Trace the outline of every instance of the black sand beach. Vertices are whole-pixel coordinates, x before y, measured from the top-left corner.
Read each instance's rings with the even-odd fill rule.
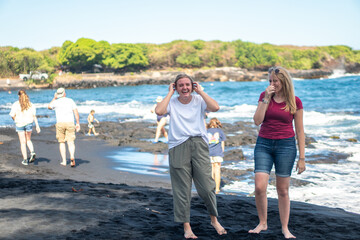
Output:
[[[0,239],[182,239],[183,230],[181,225],[173,222],[171,187],[169,178],[148,176],[112,170],[110,161],[106,157],[109,152],[121,149],[115,144],[108,144],[111,136],[87,137],[82,132],[77,135],[76,146],[76,168],[64,167],[59,164],[60,157],[54,127],[43,128],[40,134],[35,133],[32,138],[37,155],[35,163],[28,166],[21,165],[21,156],[18,139],[14,129],[0,127]],[[248,234],[248,230],[258,223],[254,198],[229,195],[218,195],[219,220],[229,233],[225,236],[218,236],[210,224],[210,219],[201,199],[194,193],[192,204],[192,225],[194,233],[201,239],[283,239],[278,212],[276,199],[269,199],[269,230],[258,235]],[[336,209],[292,201],[289,228],[298,239],[360,239],[360,215]]]

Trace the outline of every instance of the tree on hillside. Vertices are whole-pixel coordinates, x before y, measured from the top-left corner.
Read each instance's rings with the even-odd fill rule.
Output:
[[[109,43],[105,41],[96,42],[95,40],[84,38],[79,38],[76,42],[71,44],[71,41],[66,41],[63,45],[62,49],[60,52],[59,59],[60,63],[66,67],[68,67],[73,71],[77,72],[84,71],[89,71],[93,69],[94,64],[100,64],[103,59],[104,52],[106,52],[109,47]]]
[[[144,53],[144,46],[140,46],[135,44],[112,44],[109,49],[105,52],[104,58],[102,62],[107,68],[111,68],[118,72],[121,71],[136,71],[144,68],[149,65],[148,59]]]
[[[44,58],[42,54],[32,49],[24,49],[17,51],[12,54],[13,62],[12,70],[13,70],[15,74],[23,73],[27,73],[31,71],[38,70],[39,66],[41,66]]]
[[[60,48],[58,47],[52,47],[52,48],[47,50],[41,51],[41,53],[43,56],[44,57],[42,63],[39,67],[38,70],[46,72],[52,74],[50,73],[54,73],[59,67],[59,65],[58,56]]]

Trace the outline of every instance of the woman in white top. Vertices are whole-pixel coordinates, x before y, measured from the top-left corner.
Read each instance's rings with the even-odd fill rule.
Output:
[[[18,133],[23,159],[22,164],[27,166],[29,162],[35,161],[35,154],[33,145],[31,140],[31,136],[33,123],[34,121],[36,125],[36,129],[37,133],[40,133],[40,127],[39,127],[36,115],[36,109],[34,105],[30,101],[28,96],[24,90],[21,90],[18,92],[19,100],[15,102],[12,106],[10,114],[9,114],[15,122],[16,126],[16,132]],[[29,159],[27,157],[27,152],[26,145],[29,149],[31,155]]]
[[[215,229],[219,235],[227,234],[226,230],[221,226],[217,219],[218,214],[217,210],[215,190],[215,183],[211,176],[211,166],[209,158],[208,138],[204,123],[204,119],[205,111],[214,112],[219,111],[219,106],[217,102],[204,92],[202,88],[198,83],[194,82],[190,76],[183,74],[179,74],[176,78],[174,83],[170,84],[168,94],[157,106],[155,111],[158,116],[170,114],[169,135],[169,160],[171,181],[173,193],[174,207],[174,221],[183,223],[184,231],[184,237],[194,239],[198,237],[192,232],[190,224],[190,213],[191,191],[192,181],[194,181],[198,194],[204,201],[211,218],[211,224]],[[180,95],[175,98],[171,98],[176,91]],[[193,95],[194,90],[197,94]]]

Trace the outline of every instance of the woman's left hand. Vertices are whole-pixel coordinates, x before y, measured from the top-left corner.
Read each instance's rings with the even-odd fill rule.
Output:
[[[296,172],[297,170],[299,175],[300,174],[306,170],[305,164],[305,160],[301,159],[300,158],[297,162],[296,168]]]
[[[197,82],[193,82],[193,89],[196,93],[200,94],[199,93],[203,91],[203,87]]]
[[[36,129],[37,133],[40,133],[41,131],[40,127],[38,126],[36,126]]]

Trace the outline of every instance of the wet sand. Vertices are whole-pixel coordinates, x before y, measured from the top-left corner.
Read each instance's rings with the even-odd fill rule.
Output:
[[[37,155],[35,163],[28,166],[22,166],[18,139],[14,129],[0,127],[0,239],[182,239],[183,230],[181,224],[173,223],[171,186],[168,178],[122,172],[111,169],[111,162],[107,157],[111,152],[121,150],[117,145],[111,144],[100,138],[88,137],[79,132],[76,142],[76,168],[71,168],[69,162],[67,167],[60,166],[60,156],[55,135],[54,127],[43,128],[40,134],[34,133],[32,139]],[[257,225],[257,216],[254,198],[228,195],[218,195],[219,220],[228,231],[228,235],[219,237],[210,225],[210,220],[202,200],[194,193],[192,204],[191,220],[194,233],[201,239],[283,239],[279,218],[276,199],[269,199],[269,229],[262,234],[248,234],[247,231]],[[292,201],[289,228],[298,239],[360,239],[360,215],[336,209]]]

